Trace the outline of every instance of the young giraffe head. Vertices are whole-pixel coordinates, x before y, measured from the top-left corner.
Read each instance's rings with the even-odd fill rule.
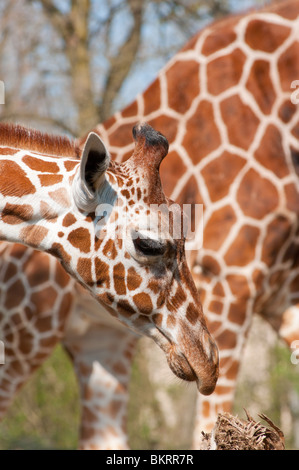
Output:
[[[160,162],[168,153],[168,143],[165,137],[146,124],[134,127],[135,149],[132,156],[123,165],[110,161],[109,154],[96,134],[90,134],[83,151],[80,170],[74,181],[74,199],[78,207],[88,213],[95,211],[96,245],[94,264],[96,278],[91,280],[90,288],[96,286],[95,291],[98,298],[109,308],[110,312],[131,328],[153,338],[164,351],[170,367],[176,375],[186,380],[196,380],[201,393],[208,394],[212,392],[215,386],[218,374],[218,356],[217,349],[208,332],[203,314],[199,297],[187,266],[184,250],[183,213],[166,198],[162,189],[159,173]],[[80,259],[77,268],[81,271]]]
[[[135,331],[153,338],[165,353],[170,367],[176,375],[183,379],[196,382],[201,393],[208,394],[214,390],[218,375],[218,357],[217,348],[207,329],[198,294],[186,264],[182,231],[173,236],[176,226],[180,226],[183,215],[180,209],[168,214],[171,203],[164,195],[159,175],[159,167],[168,150],[168,142],[164,137],[149,126],[145,124],[134,128],[135,149],[131,158],[122,164],[113,163],[101,139],[94,133],[89,134],[80,160],[60,159],[17,150],[12,157],[7,149],[2,149],[0,169],[0,207],[2,211],[0,223],[0,237],[9,241],[20,242],[50,253],[59,258],[67,271],[92,293],[109,312]],[[162,205],[166,210],[158,212],[157,207]]]

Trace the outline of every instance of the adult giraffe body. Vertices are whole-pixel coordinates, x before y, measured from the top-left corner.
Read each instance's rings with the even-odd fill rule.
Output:
[[[198,428],[209,430],[218,411],[229,410],[232,402],[239,363],[253,312],[261,313],[288,343],[299,337],[298,292],[298,210],[299,204],[297,171],[298,159],[298,108],[291,100],[293,80],[299,79],[299,2],[292,0],[247,15],[230,17],[206,28],[170,61],[153,84],[128,107],[96,128],[118,160],[126,159],[132,151],[131,128],[138,120],[147,120],[165,134],[170,142],[170,154],[161,167],[162,179],[167,195],[179,202],[204,204],[204,229],[203,246],[196,252],[189,252],[189,262],[193,276],[200,291],[210,327],[220,349],[220,378],[214,395],[199,400],[195,436],[199,436]],[[34,290],[37,309],[58,312],[60,308],[42,294],[50,287],[58,292],[68,292],[70,301],[63,309],[72,311],[67,326],[63,325],[59,334],[72,355],[81,386],[83,407],[81,446],[87,448],[123,447],[127,445],[124,427],[127,382],[135,337],[108,320],[106,314],[99,321],[99,312],[90,296],[76,295],[78,288],[51,258],[28,249],[5,245],[2,249],[5,269],[13,269],[15,281],[23,282],[24,274],[29,277],[27,288]],[[8,274],[3,269],[3,282],[6,287]],[[17,376],[22,383],[22,373]]]
[[[240,359],[254,312],[262,315],[289,345],[299,338],[299,250],[298,241],[299,187],[299,123],[298,94],[295,89],[299,79],[299,0],[288,0],[245,15],[232,16],[208,26],[191,40],[165,67],[151,86],[130,105],[96,129],[109,145],[112,152],[119,160],[126,159],[131,147],[128,135],[132,121],[145,120],[158,128],[168,137],[170,144],[170,158],[161,165],[161,176],[166,193],[176,202],[203,204],[204,227],[202,247],[189,253],[189,266],[201,295],[209,326],[220,350],[220,374],[216,390],[210,397],[199,397],[194,439],[196,448],[201,429],[210,431],[218,412],[231,410]]]

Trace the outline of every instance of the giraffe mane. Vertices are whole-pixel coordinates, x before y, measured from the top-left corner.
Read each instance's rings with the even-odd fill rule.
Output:
[[[0,123],[0,146],[7,146],[13,148],[19,148],[43,153],[48,155],[52,155],[65,157],[80,158],[81,152],[75,140],[72,140],[65,136],[53,135],[34,129],[27,128],[23,126],[10,123]]]

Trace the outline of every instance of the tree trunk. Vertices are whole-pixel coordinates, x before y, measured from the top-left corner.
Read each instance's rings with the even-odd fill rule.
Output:
[[[119,92],[122,85],[129,73],[136,57],[140,43],[143,18],[143,11],[146,3],[139,0],[128,0],[128,4],[130,8],[134,22],[128,38],[120,48],[117,54],[110,59],[110,68],[106,80],[101,105],[99,111],[100,123],[109,117],[113,111],[113,101]]]
[[[71,6],[68,25],[68,33],[64,35],[65,40],[66,54],[70,63],[70,75],[73,99],[78,111],[77,128],[78,136],[83,134],[97,125],[99,120],[98,112],[94,100],[94,94],[91,73],[90,54],[88,45],[89,39],[89,28],[90,0],[73,0]]]

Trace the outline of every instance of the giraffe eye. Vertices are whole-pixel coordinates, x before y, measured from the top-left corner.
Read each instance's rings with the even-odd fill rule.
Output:
[[[164,254],[166,250],[166,246],[161,241],[148,238],[142,238],[138,237],[133,240],[134,244],[136,250],[147,256],[160,256]]]

